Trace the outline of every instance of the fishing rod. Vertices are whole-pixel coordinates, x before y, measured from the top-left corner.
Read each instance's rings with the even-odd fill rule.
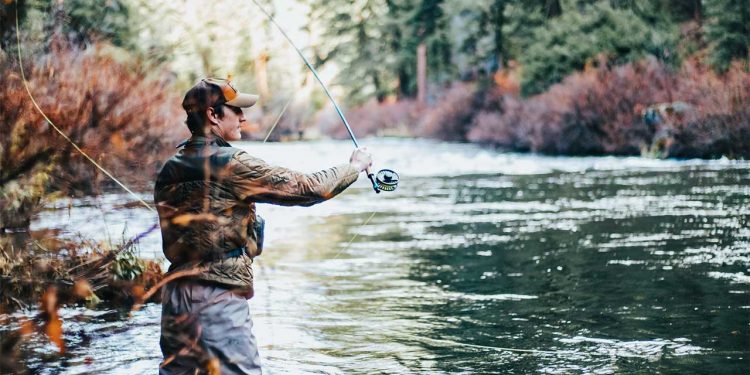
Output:
[[[355,148],[359,149],[359,144],[346,118],[325,84],[319,76],[316,70],[292,40],[275,20],[273,16],[269,13],[259,4],[257,0],[251,0],[276,27],[297,52],[313,75],[322,87],[325,93],[330,100],[346,128],[351,139],[354,144]],[[382,169],[375,175],[367,168],[366,173],[372,184],[373,188],[376,193],[380,193],[380,191],[394,191],[398,185],[399,177],[397,173],[390,169]]]

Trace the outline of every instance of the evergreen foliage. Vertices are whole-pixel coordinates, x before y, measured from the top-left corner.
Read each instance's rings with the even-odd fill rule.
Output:
[[[322,40],[315,46],[319,55],[319,63],[335,60],[341,71],[338,82],[346,87],[351,101],[357,103],[371,95],[382,101],[388,95],[397,95],[402,98],[416,96],[416,51],[419,44],[424,43],[427,47],[428,74],[432,82],[443,82],[451,79],[454,68],[452,62],[452,47],[449,36],[449,30],[442,0],[423,0],[416,3],[404,0],[327,1],[319,0],[312,3],[311,21],[314,25],[309,28],[323,27]]]
[[[317,0],[313,3],[310,19],[315,21],[315,27],[323,27],[322,36],[325,43],[316,44],[318,63],[333,60],[342,68],[337,82],[352,93],[351,101],[356,102],[369,96],[374,96],[381,100],[397,88],[391,83],[394,79],[393,72],[396,65],[396,59],[390,51],[394,42],[393,38],[399,37],[388,32],[393,22],[386,13],[391,9],[385,0],[366,0],[357,2]]]
[[[747,61],[750,54],[750,0],[704,0],[707,16],[705,37],[710,47],[710,62],[718,71],[726,71],[733,60],[738,59]]]
[[[15,8],[18,4],[19,23],[25,26],[34,25],[41,27],[46,41],[54,33],[65,35],[69,41],[79,45],[89,45],[96,40],[105,40],[117,46],[130,48],[134,48],[135,30],[134,21],[131,17],[131,7],[134,1],[124,0],[109,0],[104,2],[96,0],[51,1],[36,0],[27,0],[23,1],[5,1],[0,4],[0,31],[2,39],[3,50],[15,40]]]
[[[90,43],[94,40],[105,39],[118,46],[129,46],[133,38],[133,29],[130,17],[130,8],[124,0],[108,0],[103,2],[99,0],[76,0],[62,3],[62,6],[68,7],[65,28],[74,39],[81,43]]]
[[[447,16],[443,10],[444,0],[420,0],[408,17],[406,38],[407,44],[406,55],[415,59],[412,66],[416,66],[416,51],[419,44],[424,43],[427,48],[427,62],[428,76],[435,82],[441,83],[450,80],[449,74],[453,71],[452,58],[452,47],[448,35]],[[411,96],[416,94],[416,74],[415,79],[408,82],[400,82],[401,88],[401,93]]]
[[[478,0],[469,3],[457,0],[385,0],[333,1],[312,0],[310,22],[324,30],[315,46],[322,64],[334,60],[341,72],[337,82],[347,89],[350,102],[360,103],[370,97],[383,101],[389,95],[407,98],[416,96],[416,47],[423,42],[428,48],[428,79],[435,86],[457,79],[473,79],[505,68],[516,60],[523,68],[522,93],[529,95],[542,92],[552,84],[598,60],[617,65],[651,56],[673,64],[709,46],[711,64],[721,72],[735,59],[747,59],[750,36],[748,0],[530,0]]]
[[[523,67],[522,92],[526,95],[540,93],[553,84],[559,82],[566,76],[585,67],[587,63],[593,63],[601,54],[610,64],[619,64],[640,59],[649,54],[663,60],[673,59],[677,34],[671,28],[657,29],[647,23],[630,10],[612,8],[607,3],[599,3],[584,6],[581,11],[570,11],[555,19],[549,21],[546,27],[537,29],[534,34],[535,41],[520,58]]]

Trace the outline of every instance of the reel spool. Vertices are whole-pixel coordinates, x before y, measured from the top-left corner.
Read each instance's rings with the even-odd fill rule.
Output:
[[[377,186],[379,190],[391,192],[397,188],[399,180],[399,175],[395,171],[388,169],[382,169],[377,173],[376,178]]]

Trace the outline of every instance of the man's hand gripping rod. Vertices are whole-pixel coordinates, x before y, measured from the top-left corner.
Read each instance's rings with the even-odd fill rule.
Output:
[[[317,80],[332,103],[336,111],[346,128],[355,147],[358,149],[359,145],[355,136],[347,120],[326,86],[320,78],[315,68],[310,63],[300,50],[275,20],[272,15],[265,10],[256,0],[251,0],[266,16],[277,28],[296,51]],[[374,190],[378,194],[381,190],[391,191],[395,190],[398,182],[398,176],[394,171],[385,169],[378,172],[378,176],[377,181],[374,174],[367,167],[366,173],[372,184]],[[381,182],[381,175],[383,176]]]

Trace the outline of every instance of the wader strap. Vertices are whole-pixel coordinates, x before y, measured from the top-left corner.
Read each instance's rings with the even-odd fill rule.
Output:
[[[231,258],[239,257],[244,254],[246,253],[247,247],[243,246],[232,250],[224,254],[224,259]]]

